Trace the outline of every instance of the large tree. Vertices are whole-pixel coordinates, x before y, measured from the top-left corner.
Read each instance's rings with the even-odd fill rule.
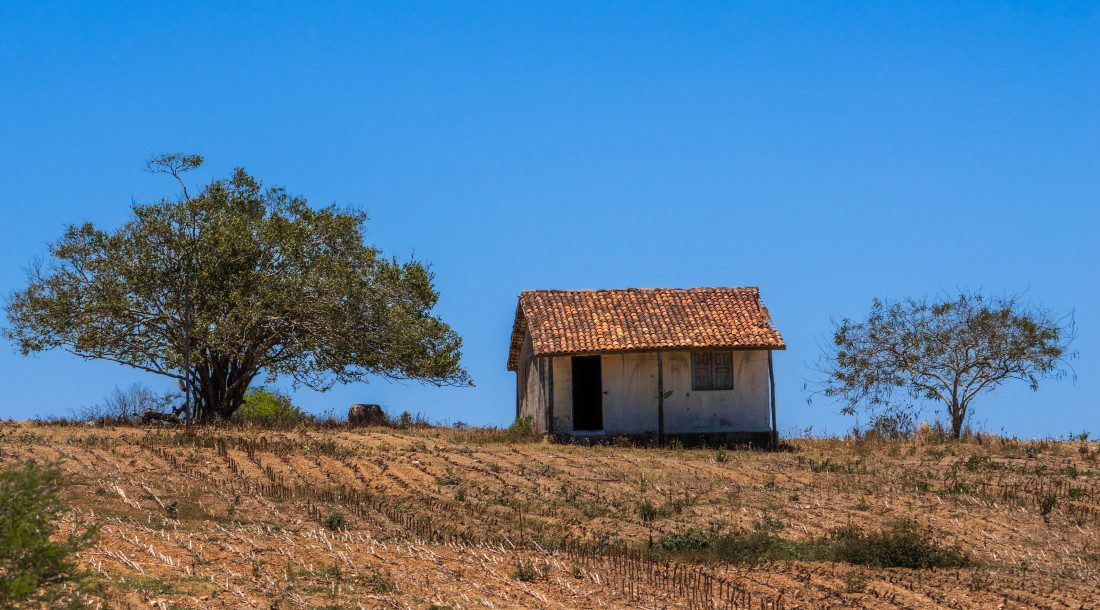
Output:
[[[4,332],[23,354],[58,348],[87,359],[104,359],[173,378],[194,398],[189,414],[200,420],[229,417],[241,404],[248,386],[258,376],[285,377],[321,392],[336,384],[362,381],[370,375],[418,380],[438,385],[466,385],[472,383],[460,365],[460,337],[432,311],[438,298],[429,269],[418,261],[398,262],[363,242],[364,213],[332,207],[317,208],[279,188],[267,188],[241,168],[190,195],[181,175],[203,163],[200,156],[173,154],[152,159],[149,169],[174,176],[184,188],[181,197],[132,206],[131,218],[116,230],[104,231],[90,224],[71,225],[50,249],[50,258],[31,267],[27,287],[12,294],[6,306],[10,326]]]
[[[842,401],[844,413],[898,406],[906,399],[938,402],[946,409],[953,436],[959,439],[973,400],[1010,380],[1020,380],[1036,391],[1041,380],[1065,375],[1074,326],[1072,316],[1058,317],[1041,308],[1030,306],[1016,297],[986,297],[978,293],[963,293],[938,299],[874,300],[868,317],[861,322],[844,318],[835,324],[831,345],[823,356],[822,394]]]

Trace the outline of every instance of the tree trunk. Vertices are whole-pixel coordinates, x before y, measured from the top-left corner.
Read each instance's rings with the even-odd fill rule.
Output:
[[[204,365],[195,368],[195,377],[199,386],[195,397],[199,421],[209,422],[215,419],[229,419],[243,403],[245,395],[252,380],[258,372],[239,360],[208,354]]]
[[[209,382],[204,384],[200,382],[200,388],[199,395],[195,401],[198,413],[197,421],[208,422],[218,419],[229,419],[243,403],[247,386],[243,385],[235,389],[228,389]]]
[[[951,421],[951,428],[952,438],[956,440],[961,439],[962,428],[965,418],[966,405],[959,402],[957,396],[952,396],[952,401],[949,407],[949,414]]]

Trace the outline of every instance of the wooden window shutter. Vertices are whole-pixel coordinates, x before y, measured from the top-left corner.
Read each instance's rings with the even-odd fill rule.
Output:
[[[732,352],[727,350],[701,350],[692,352],[692,390],[733,390],[733,377]]]
[[[713,368],[713,383],[712,388],[718,390],[728,390],[733,389],[733,379],[732,352],[728,351],[715,351],[712,356]]]
[[[694,351],[692,354],[692,367],[693,375],[692,390],[708,390],[713,389],[714,380],[713,369],[713,359],[712,352],[708,351]]]

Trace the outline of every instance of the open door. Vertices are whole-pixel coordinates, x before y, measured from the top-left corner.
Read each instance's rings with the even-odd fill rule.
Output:
[[[603,429],[602,414],[602,385],[601,360],[599,356],[576,356],[571,358],[572,366],[573,426],[575,431],[599,431]]]

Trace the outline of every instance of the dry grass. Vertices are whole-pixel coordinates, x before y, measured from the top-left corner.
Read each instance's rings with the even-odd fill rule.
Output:
[[[0,466],[26,460],[61,461],[75,520],[94,521],[102,527],[96,544],[79,555],[82,565],[95,572],[101,603],[108,607],[223,608],[727,607],[732,602],[760,607],[974,608],[1001,607],[1094,607],[1099,599],[1100,444],[1084,442],[1026,442],[987,437],[955,445],[930,439],[911,441],[792,440],[784,453],[509,443],[503,433],[474,429],[359,429],[316,427],[287,430],[201,429],[191,436],[175,430],[0,423]],[[916,570],[790,560],[759,564],[694,564],[685,552],[650,560],[634,556],[671,540],[710,531],[767,531],[788,541],[807,540],[847,524],[873,532],[900,518],[912,518],[945,545],[957,545],[975,561],[971,567]]]

